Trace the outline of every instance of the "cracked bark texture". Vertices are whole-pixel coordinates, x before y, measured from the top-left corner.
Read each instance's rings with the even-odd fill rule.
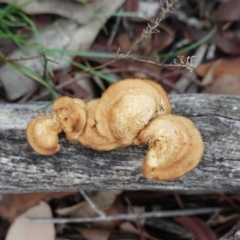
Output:
[[[79,144],[69,142],[65,140],[64,135],[60,135],[61,151],[53,156],[40,156],[29,147],[25,135],[26,124],[36,116],[49,113],[51,108],[43,109],[48,103],[10,104],[0,104],[0,193],[34,192],[39,191],[64,191],[82,189],[92,190],[109,189],[160,190],[174,190],[184,192],[190,191],[209,192],[220,191],[233,192],[240,191],[240,97],[216,95],[196,95],[174,95],[170,97],[173,108],[173,113],[185,116],[191,119],[199,129],[203,137],[205,145],[204,155],[198,167],[185,176],[175,181],[163,182],[155,180],[146,180],[141,173],[141,165],[147,149],[134,146],[107,152],[98,152],[84,147]]]

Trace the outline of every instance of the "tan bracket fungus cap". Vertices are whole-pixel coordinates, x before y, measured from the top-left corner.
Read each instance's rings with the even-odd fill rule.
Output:
[[[99,100],[95,99],[87,103],[87,122],[85,130],[79,137],[78,139],[80,143],[87,147],[100,151],[108,151],[116,148],[119,147],[117,142],[115,141],[112,142],[107,138],[99,134],[96,128],[96,123],[94,117],[96,107]]]
[[[162,180],[172,180],[183,176],[197,166],[201,159],[204,149],[203,141],[200,133],[193,123],[188,119],[182,116],[166,115],[167,116],[158,117],[152,120],[147,127],[143,129],[135,140],[135,144],[142,145],[149,145],[148,151],[142,167],[143,174],[146,178]]]
[[[59,122],[61,128],[66,134],[67,139],[71,141],[78,141],[78,137],[82,134],[85,128],[87,120],[86,105],[86,104],[83,100],[75,98],[72,98],[64,96],[57,99],[54,103],[52,109],[53,107],[53,116],[55,116]]]
[[[26,132],[28,142],[31,147],[38,153],[42,155],[50,155],[54,154],[60,150],[60,147],[58,143],[59,139],[58,140],[58,135],[61,131],[60,127],[58,123],[55,119],[50,116],[39,116],[33,120],[28,124]]]
[[[137,135],[148,123],[154,117],[161,114],[167,114],[171,112],[171,106],[166,93],[158,84],[146,80],[136,79],[126,79],[111,85],[103,94],[96,107],[95,114],[96,127],[99,134],[109,139],[111,142],[118,141],[121,147],[132,145],[134,139]]]

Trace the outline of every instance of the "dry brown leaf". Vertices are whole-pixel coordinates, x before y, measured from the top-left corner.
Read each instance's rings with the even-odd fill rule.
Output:
[[[239,55],[240,53],[240,44],[239,39],[236,33],[232,31],[226,31],[222,32],[218,31],[214,36],[212,40],[213,44],[214,42],[222,52],[232,55]]]
[[[129,222],[123,222],[120,226],[120,230],[125,233],[129,233],[139,235],[139,230]]]
[[[240,20],[240,1],[238,0],[230,0],[222,2],[215,12],[213,14],[213,19],[219,21],[236,21]]]
[[[195,236],[196,240],[208,239],[209,240],[217,240],[216,236],[215,235],[208,225],[202,220],[198,218],[194,217],[188,217],[182,216],[184,217],[176,217],[174,218],[176,222],[180,224],[188,230]]]
[[[157,240],[157,239],[151,236],[146,232],[144,231],[142,232],[138,229],[132,224],[129,222],[123,222],[120,226],[120,231],[124,233],[133,234],[139,235],[140,236],[142,235],[148,239],[153,240]]]
[[[235,32],[231,31],[222,31],[218,30],[207,42],[208,43],[210,42],[216,45],[223,52],[232,55],[239,55],[240,51],[240,45],[239,38]],[[185,30],[185,34],[187,38],[190,42],[196,41],[203,38],[205,35],[209,33],[210,29],[208,30],[202,30],[190,28]]]
[[[127,52],[130,48],[132,44],[131,40],[128,34],[124,33],[123,33],[119,35],[116,40],[117,40],[118,45],[122,52]]]
[[[16,194],[6,194],[0,202],[0,217],[12,220],[17,216],[25,211],[29,208],[35,205],[40,201],[44,199],[46,200],[48,199],[59,198],[73,194],[75,192],[44,192],[40,193],[36,193]]]
[[[79,227],[74,229],[78,230],[87,240],[108,240],[110,235],[111,235],[112,230],[102,229],[103,230],[99,229],[93,229],[81,228]]]
[[[124,11],[135,12],[138,10],[139,0],[133,0],[129,1],[125,1],[125,2],[123,6]]]
[[[61,216],[66,216],[74,218],[75,217],[93,217],[95,214],[94,210],[90,207],[88,203],[84,201],[78,204],[74,205],[70,207],[63,208],[56,210],[56,213]]]
[[[225,74],[221,75],[210,85],[205,88],[202,92],[202,93],[217,94],[237,95],[240,95],[240,77],[235,76],[230,74]]]
[[[52,223],[35,223],[27,221],[26,218],[52,218],[52,215],[51,210],[48,204],[44,202],[40,202],[40,204],[28,210],[28,211],[17,218],[10,227],[7,234],[6,239],[7,240],[55,240],[55,231],[54,224]]]
[[[219,60],[217,61],[216,61],[212,64],[202,80],[202,85],[205,86],[206,86],[212,83],[215,79],[214,80],[215,76],[213,76],[214,74],[214,72],[216,68],[221,62],[223,60]]]
[[[80,24],[87,24],[91,20],[96,17],[96,13],[103,13],[107,16],[111,16],[111,9],[113,8],[118,9],[124,2],[124,0],[113,0],[110,5],[108,0],[97,1],[93,1],[92,3],[84,5],[77,1],[67,0],[56,0],[46,1],[38,0],[32,1],[28,4],[24,4],[27,0],[19,0],[15,2],[18,7],[22,5],[21,9],[29,14],[43,14],[41,13],[55,14],[75,21]],[[0,0],[0,2],[5,3],[11,3],[13,0]],[[101,22],[103,18],[101,15]]]
[[[235,58],[233,59],[221,59],[216,61],[220,61],[219,62],[213,71],[212,75],[214,79],[215,79],[221,75],[224,74],[229,74],[234,75],[240,77],[240,67],[239,69],[240,63],[240,58]],[[211,67],[215,62],[211,62],[209,63],[203,64],[195,68],[196,73],[202,77],[204,77],[207,73]]]

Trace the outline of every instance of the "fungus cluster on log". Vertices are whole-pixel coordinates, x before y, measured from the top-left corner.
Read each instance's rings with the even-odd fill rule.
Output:
[[[66,136],[69,141],[76,141],[90,148],[100,151],[106,151],[131,145],[148,146],[148,151],[142,166],[142,171],[144,176],[149,179],[168,180],[172,180],[181,177],[197,166],[201,159],[204,150],[204,146],[201,135],[193,123],[188,119],[184,117],[171,114],[171,105],[167,95],[160,85],[150,80],[132,79],[126,79],[111,85],[103,94],[100,99],[95,99],[86,103],[80,99],[65,97],[61,97],[54,102],[52,116],[39,116],[28,124],[26,133],[29,144],[37,153],[44,155],[50,155],[59,151],[58,136],[59,132],[65,132]]]

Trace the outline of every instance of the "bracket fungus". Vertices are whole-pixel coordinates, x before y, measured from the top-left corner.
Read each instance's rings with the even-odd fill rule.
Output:
[[[145,127],[151,119],[158,115],[163,115],[171,112],[171,107],[170,102],[164,90],[156,83],[148,80],[132,79],[129,79],[120,81],[112,85],[104,92],[99,101],[96,108],[95,113],[96,126],[97,130],[101,135],[106,137],[113,141],[117,140],[122,147],[131,145],[134,139],[141,129]]]
[[[178,178],[184,175],[197,166],[203,154],[204,147],[202,138],[200,133],[193,123],[188,119],[184,117],[171,114],[171,105],[167,95],[160,85],[150,80],[134,79],[126,79],[111,85],[102,95],[100,99],[96,99],[86,103],[80,99],[66,97],[62,97],[54,102],[52,116],[39,116],[28,124],[26,133],[29,144],[38,153],[44,155],[50,155],[56,153],[60,148],[58,141],[58,134],[63,131],[66,135],[67,139],[71,141],[76,141],[90,148],[101,151],[108,151],[116,148],[128,146],[132,144],[143,146],[149,145],[148,150],[142,166],[142,171],[144,176],[149,179],[170,180]]]
[[[39,116],[36,118],[28,124],[26,134],[29,145],[37,152],[42,155],[50,155],[54,154],[59,151],[60,147],[58,143],[58,135],[60,132],[60,126],[56,119],[49,116]]]
[[[165,115],[167,116],[158,117],[152,120],[147,127],[143,129],[135,140],[135,144],[140,145],[148,145],[148,151],[142,167],[143,174],[146,178],[164,180],[170,180],[178,178],[184,175],[197,166],[201,159],[204,147],[201,135],[197,129],[191,121],[185,117],[172,115]]]
[[[83,133],[86,124],[87,118],[86,108],[86,104],[83,100],[75,98],[65,97],[61,97],[55,101],[52,108],[53,108],[53,115],[55,115],[59,122],[61,127],[62,131],[64,131],[68,140],[73,141],[78,141],[78,139],[79,135]]]
[[[85,131],[80,135],[78,139],[80,143],[87,147],[100,151],[108,151],[116,148],[120,146],[118,144],[116,141],[112,141],[107,137],[103,136],[99,134],[96,128],[96,122],[94,118],[95,110],[97,106],[99,99],[95,99],[87,103],[87,117],[88,115]]]

